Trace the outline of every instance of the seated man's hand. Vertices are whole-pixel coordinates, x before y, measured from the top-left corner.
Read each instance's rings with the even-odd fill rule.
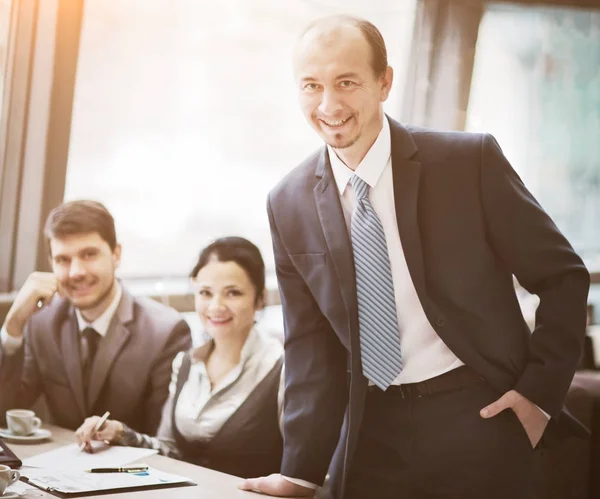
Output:
[[[272,474],[266,477],[247,479],[238,487],[243,490],[251,491],[277,497],[296,498],[305,498],[303,497],[314,498],[315,490],[293,483],[283,477],[279,474]]]
[[[97,440],[103,441],[107,443],[114,443],[123,432],[124,428],[122,422],[115,420],[107,420],[102,426],[96,433],[95,438]]]
[[[51,301],[55,293],[62,293],[62,288],[57,277],[53,273],[43,272],[33,272],[27,279],[17,294],[10,309],[7,314],[5,322],[6,331],[11,336],[18,338],[23,337],[23,330],[28,319],[42,306],[48,305]]]
[[[106,420],[102,425],[99,430],[95,430],[96,425],[101,418],[98,416],[93,416],[85,419],[82,425],[76,430],[75,435],[78,444],[84,446],[83,449],[87,452],[94,452],[90,442],[93,440],[103,441],[110,444],[123,431],[123,426],[120,421],[112,420]]]

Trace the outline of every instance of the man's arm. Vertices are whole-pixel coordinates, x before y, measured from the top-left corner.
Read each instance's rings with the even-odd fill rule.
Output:
[[[337,338],[330,324],[323,315],[305,282],[292,263],[279,234],[269,199],[268,210],[279,288],[283,309],[285,332],[285,385],[283,427],[284,446],[281,473],[258,478],[247,479],[239,487],[244,490],[250,490],[277,497],[313,497],[318,484],[322,485],[340,436],[344,413],[348,402],[346,383],[346,351]]]
[[[172,366],[173,360],[178,353],[190,349],[192,344],[190,329],[186,321],[183,319],[175,325],[165,344],[165,348],[160,352],[152,368],[147,396],[144,401],[144,428],[138,430],[153,436],[156,434],[160,421],[163,408],[169,392],[169,386],[171,379]]]
[[[281,475],[317,484],[322,484],[339,438],[345,410],[348,402],[346,365],[347,353],[319,308],[305,282],[291,262],[280,236],[269,201],[268,210],[279,286],[284,315],[285,333],[285,397],[283,431],[285,443],[281,471]]]
[[[578,362],[585,333],[587,296],[589,287],[589,273],[569,243],[526,188],[503,154],[496,141],[490,135],[484,135],[481,144],[482,167],[481,172],[482,200],[490,241],[494,250],[518,279],[523,287],[540,298],[535,327],[529,343],[529,358],[525,369],[515,386],[514,390],[555,418],[559,413]]]
[[[16,397],[19,391],[23,366],[24,354],[23,341],[22,337],[15,339],[7,333],[3,325],[0,335],[1,342],[0,343],[0,424],[6,426],[5,414],[6,410],[16,407]]]
[[[23,345],[23,336],[15,337],[10,335],[7,331],[5,326],[2,326],[0,333],[0,352],[9,357],[15,354]]]
[[[29,339],[28,325],[24,329],[24,334],[17,340],[7,334],[3,327],[0,353],[0,424],[5,425],[5,411],[17,407],[28,408],[35,402],[42,392],[42,385],[36,358]]]
[[[12,305],[7,314],[5,322],[0,333],[0,423],[4,424],[5,410],[16,407],[28,407],[34,403],[42,391],[40,375],[35,354],[33,350],[32,342],[27,340],[28,331],[31,327],[31,317],[38,311],[40,306],[48,305],[52,300],[55,294],[60,291],[60,285],[56,276],[52,273],[40,272],[33,272],[27,279],[17,294]]]

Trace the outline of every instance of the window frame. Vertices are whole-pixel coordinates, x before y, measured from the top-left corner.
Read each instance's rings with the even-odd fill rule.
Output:
[[[0,124],[0,210],[0,293],[6,293],[20,287],[32,271],[50,269],[42,234],[44,221],[51,209],[63,200],[68,158],[72,109],[80,38],[85,0],[13,0],[9,38],[6,80]],[[466,34],[468,42],[459,49],[474,59],[477,32],[481,18],[477,13],[489,3],[483,0],[418,0],[416,22],[421,23],[421,30],[415,30],[413,44],[421,43],[421,48],[412,49],[408,79],[419,77],[441,81],[432,57],[444,44],[443,30],[448,27],[441,22],[451,5],[469,9],[470,15],[456,26]],[[587,9],[600,9],[600,0],[525,0],[521,1],[499,0],[499,3],[572,7]],[[473,64],[468,61],[454,72],[462,79],[458,96],[458,109],[466,112]],[[416,89],[407,83],[404,102],[418,100],[421,111],[432,110],[432,103],[439,101],[430,90],[419,95]],[[456,130],[464,128],[464,119],[438,113],[427,124],[434,127],[440,119],[443,123],[453,122]],[[414,108],[403,110],[404,119],[414,122]],[[600,271],[592,275],[592,283],[600,284]],[[431,43],[428,50],[422,50],[425,43]]]
[[[62,201],[64,193],[77,62],[84,4],[84,0],[13,0],[8,52],[9,52],[0,131],[0,144],[5,152],[0,158],[0,293],[19,288],[33,270],[48,270],[49,266],[42,234],[44,222],[51,209]]]

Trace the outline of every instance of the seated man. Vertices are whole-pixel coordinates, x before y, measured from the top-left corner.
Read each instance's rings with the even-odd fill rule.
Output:
[[[45,395],[53,422],[65,428],[75,429],[89,416],[110,410],[111,416],[142,432],[155,433],[168,392],[172,361],[177,353],[191,348],[190,328],[177,312],[152,300],[132,297],[114,276],[120,263],[121,247],[117,242],[113,217],[101,203],[89,201],[73,201],[55,208],[49,215],[45,229],[53,273],[36,272],[30,275],[15,299],[1,332],[0,363],[0,419],[9,408],[25,408],[31,406],[41,394]]]

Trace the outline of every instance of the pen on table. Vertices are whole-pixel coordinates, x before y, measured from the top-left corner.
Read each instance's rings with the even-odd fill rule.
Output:
[[[127,467],[104,468],[95,468],[84,470],[89,473],[120,473],[118,472],[134,473],[146,471],[148,470],[148,466],[125,466]]]
[[[97,422],[95,426],[94,425],[93,433],[96,433],[102,426],[110,415],[110,411],[106,411],[103,415]],[[81,451],[85,448],[86,444],[86,442],[81,443],[79,449]]]

